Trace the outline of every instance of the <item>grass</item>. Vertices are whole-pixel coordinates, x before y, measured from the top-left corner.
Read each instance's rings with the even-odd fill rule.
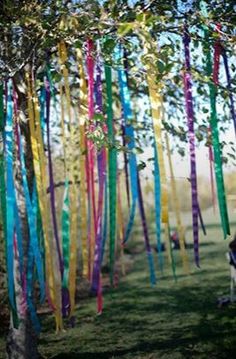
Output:
[[[168,268],[161,279],[158,275],[158,282],[155,288],[150,287],[146,257],[144,252],[133,255],[134,261],[132,270],[124,278],[120,278],[120,282],[118,288],[104,294],[104,311],[101,316],[96,315],[96,303],[95,298],[82,299],[76,312],[76,327],[58,335],[54,334],[54,322],[50,316],[43,319],[43,332],[40,339],[40,351],[46,358],[63,359],[103,359],[118,358],[129,359],[133,358],[158,359],[174,359],[185,358],[234,359],[236,350],[236,305],[231,305],[218,309],[217,304],[217,297],[229,295],[229,268],[225,256],[227,250],[228,242],[217,239],[222,237],[217,229],[210,229],[207,237],[202,239],[201,250],[201,270],[192,266],[190,276],[186,276],[182,271],[179,263],[177,272],[178,278],[176,284]],[[179,253],[175,252],[177,264],[180,260]],[[192,257],[192,249],[188,254]]]

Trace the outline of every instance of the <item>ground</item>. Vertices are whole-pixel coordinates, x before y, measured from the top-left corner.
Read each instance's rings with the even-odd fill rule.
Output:
[[[178,277],[176,283],[169,269],[165,270],[163,277],[158,274],[158,282],[154,288],[150,287],[147,263],[145,252],[141,251],[142,245],[139,240],[138,248],[130,246],[130,252],[137,252],[131,256],[134,260],[131,270],[125,277],[121,278],[117,289],[105,293],[104,300],[104,311],[101,316],[96,315],[96,303],[94,298],[90,298],[81,300],[76,311],[76,327],[58,335],[54,334],[54,323],[51,317],[42,318],[44,329],[40,339],[40,351],[46,358],[63,359],[108,359],[112,358],[133,359],[175,359],[186,358],[231,359],[235,358],[236,346],[236,304],[218,308],[217,303],[217,298],[229,295],[229,267],[227,263],[225,254],[227,250],[228,242],[223,240],[221,232],[217,229],[210,228],[206,238],[201,238],[201,268],[197,269],[192,264],[190,276],[183,274],[179,262],[177,273]],[[4,343],[1,338],[0,347],[2,354],[4,350]],[[189,247],[189,255],[192,262],[192,249]],[[175,251],[177,263],[179,261],[179,253]]]

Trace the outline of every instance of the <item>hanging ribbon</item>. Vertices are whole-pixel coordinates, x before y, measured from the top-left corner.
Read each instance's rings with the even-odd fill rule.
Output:
[[[61,297],[58,283],[56,280],[52,258],[52,245],[50,241],[49,230],[49,216],[47,200],[47,191],[44,148],[42,138],[42,134],[40,122],[40,117],[38,101],[33,88],[33,83],[29,73],[26,73],[28,92],[28,110],[29,118],[30,134],[33,158],[33,162],[37,189],[44,236],[45,254],[45,269],[47,276],[47,283],[49,300],[52,304],[55,311],[56,326],[57,330],[62,329],[61,306]]]
[[[157,234],[157,244],[159,249],[158,251],[160,254],[160,221],[165,225],[165,239],[168,259],[173,268],[172,260],[173,256],[171,253],[170,238],[168,232],[169,223],[168,206],[168,195],[166,175],[164,161],[162,142],[162,122],[164,114],[163,109],[163,101],[161,91],[162,86],[161,83],[157,84],[156,79],[158,72],[155,63],[158,56],[156,48],[156,44],[152,40],[151,36],[145,26],[140,31],[140,37],[142,38],[144,49],[144,55],[143,60],[147,73],[147,80],[153,123],[155,142],[156,147],[154,147],[154,165],[155,175],[154,179],[155,189],[156,220]],[[160,190],[157,177],[160,174],[160,178],[161,192]],[[161,202],[161,214],[159,210],[159,204]],[[161,195],[161,200],[157,196]],[[159,171],[157,168],[158,165]]]
[[[117,163],[117,151],[114,145],[115,134],[114,131],[112,101],[112,76],[111,67],[105,63],[105,78],[106,84],[107,106],[107,122],[109,145],[109,150],[108,157],[109,167],[108,171],[109,177],[109,215],[110,253],[110,277],[111,285],[113,285],[114,269],[115,252],[116,232],[116,185]]]
[[[219,42],[216,42],[214,48],[214,57],[213,78],[213,82],[209,82],[210,103],[211,109],[210,119],[210,123],[212,135],[212,141],[214,154],[215,174],[217,189],[218,200],[222,226],[225,239],[229,233],[230,234],[229,222],[224,184],[220,144],[218,127],[218,123],[216,105],[216,101],[217,91],[216,87],[218,83],[219,59],[221,51],[221,47]],[[206,56],[206,70],[207,76],[212,77],[212,62],[210,50],[208,46],[205,50]],[[204,29],[205,41],[208,42],[209,32],[205,26]]]
[[[197,184],[196,161],[195,146],[194,123],[194,114],[192,94],[192,83],[191,76],[190,57],[190,53],[189,49],[190,39],[187,26],[185,23],[184,30],[184,34],[183,38],[185,59],[184,84],[185,104],[186,108],[186,112],[188,123],[188,134],[190,153],[190,178],[191,186],[192,208],[192,221],[193,229],[194,251],[195,263],[199,268],[199,237],[198,214],[198,199]]]
[[[132,199],[132,203],[130,211],[130,215],[124,238],[124,244],[128,239],[130,234],[133,226],[135,216],[137,199],[138,199],[138,192],[137,163],[136,156],[134,152],[135,146],[134,129],[132,124],[133,116],[131,108],[130,94],[129,94],[127,74],[123,69],[119,68],[118,71],[118,76],[119,86],[121,101],[123,112],[125,127],[125,135],[128,139],[128,151],[129,149],[128,159],[130,179],[131,191]],[[117,48],[116,53],[116,60],[120,62],[123,58],[121,48]]]

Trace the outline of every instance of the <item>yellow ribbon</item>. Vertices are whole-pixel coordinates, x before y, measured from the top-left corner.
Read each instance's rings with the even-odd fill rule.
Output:
[[[163,107],[163,100],[161,91],[162,85],[156,83],[156,79],[158,74],[158,71],[156,67],[156,61],[158,57],[156,47],[156,43],[154,43],[148,31],[144,28],[140,30],[140,35],[142,39],[144,48],[144,52],[143,61],[146,69],[147,75],[147,81],[151,106],[151,110],[153,121],[155,139],[157,146],[158,157],[160,174],[161,190],[161,199],[162,221],[165,227],[165,236],[167,251],[169,262],[171,262],[171,257],[169,233],[168,229],[169,225],[168,204],[168,193],[166,175],[163,152],[162,141],[162,122],[164,114]]]
[[[57,331],[63,328],[61,313],[61,302],[60,279],[54,276],[55,271],[52,259],[53,247],[50,240],[49,229],[49,220],[50,216],[48,210],[49,206],[47,202],[47,194],[46,171],[45,166],[46,160],[45,158],[43,142],[40,124],[40,114],[38,100],[29,74],[27,71],[26,75],[28,91],[28,106],[29,122],[31,143],[35,176],[38,195],[44,235],[45,253],[46,271],[47,275],[46,277],[50,300],[55,308],[56,329]]]

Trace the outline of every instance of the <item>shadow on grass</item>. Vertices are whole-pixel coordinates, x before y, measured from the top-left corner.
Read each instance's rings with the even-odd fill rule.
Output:
[[[143,341],[139,343],[124,350],[120,349],[110,351],[92,352],[86,352],[62,353],[58,355],[52,357],[49,359],[110,359],[116,357],[121,357],[126,355],[132,353],[132,358],[137,358],[134,353],[145,354],[150,354],[154,352],[161,351],[167,354],[169,353],[171,359],[171,354],[178,348],[180,353],[186,358],[194,357],[199,358],[199,350],[197,350],[198,344],[201,338],[196,335],[196,337],[188,338],[170,338],[169,340],[153,341]],[[222,348],[219,342],[212,351],[211,349],[210,359],[230,359],[235,357],[236,343],[229,349]],[[212,335],[208,337],[208,340],[214,340],[214,341],[219,339],[219,335]],[[205,355],[209,354],[206,350]]]
[[[80,330],[68,331],[67,336],[60,341],[56,336],[41,338],[41,345],[46,346],[52,346],[48,358],[59,359],[108,359],[121,357],[129,359],[134,358],[185,358],[234,359],[236,350],[236,306],[232,305],[221,309],[217,308],[217,296],[221,293],[229,293],[229,280],[223,255],[215,245],[204,247],[202,252],[203,270],[196,271],[189,277],[182,275],[175,285],[171,275],[166,275],[164,280],[160,280],[155,288],[150,288],[148,281],[149,276],[144,267],[144,258],[137,257],[134,272],[129,274],[126,279],[121,282],[117,290],[105,294],[105,309],[101,316],[94,316],[91,312],[91,308],[86,310],[86,304],[79,309],[77,313]],[[67,346],[62,346],[67,340]]]

